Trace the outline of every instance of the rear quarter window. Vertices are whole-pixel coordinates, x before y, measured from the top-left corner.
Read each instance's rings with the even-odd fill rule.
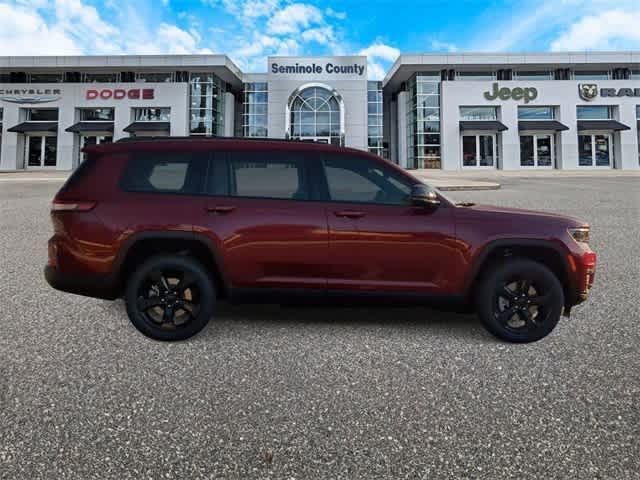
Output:
[[[201,194],[204,190],[204,180],[206,175],[208,154],[140,154],[134,155],[129,159],[120,183],[122,190],[133,192],[154,193]]]

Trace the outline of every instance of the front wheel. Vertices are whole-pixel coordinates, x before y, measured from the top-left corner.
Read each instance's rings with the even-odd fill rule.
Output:
[[[559,321],[564,303],[563,287],[555,274],[542,264],[531,260],[514,258],[493,267],[482,280],[477,297],[477,308],[478,314],[484,325],[492,334],[506,341],[522,343],[537,341],[550,333]]]
[[[184,340],[196,334],[206,326],[213,312],[215,293],[213,282],[205,269],[195,260],[189,257],[178,255],[158,255],[148,259],[135,270],[128,280],[126,288],[125,299],[128,316],[135,327],[146,336],[159,340],[168,341]]]

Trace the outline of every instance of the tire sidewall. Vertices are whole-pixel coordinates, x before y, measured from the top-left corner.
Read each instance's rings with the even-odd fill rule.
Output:
[[[482,280],[477,299],[477,310],[480,318],[486,328],[497,337],[510,342],[522,343],[533,342],[541,339],[548,335],[556,326],[561,316],[564,305],[564,295],[562,285],[554,273],[542,264],[532,260],[520,258],[515,258],[503,262],[492,268]],[[536,283],[544,285],[551,297],[549,314],[543,325],[534,331],[515,332],[504,327],[495,317],[494,298],[497,288],[512,277],[522,275]]]
[[[175,341],[184,340],[193,336],[202,330],[208,323],[213,313],[216,295],[214,285],[209,275],[199,262],[189,257],[181,255],[158,255],[148,259],[139,266],[128,279],[125,292],[125,299],[126,307],[129,318],[135,327],[146,336],[160,341]],[[201,299],[200,310],[197,316],[182,328],[171,331],[161,329],[153,325],[137,308],[137,300],[140,283],[146,279],[150,272],[158,268],[169,268],[186,271],[193,275],[200,290]]]

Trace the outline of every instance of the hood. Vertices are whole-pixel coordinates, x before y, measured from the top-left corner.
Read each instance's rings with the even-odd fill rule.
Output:
[[[522,221],[531,221],[534,223],[547,222],[572,227],[576,227],[588,225],[588,223],[576,218],[555,213],[506,207],[478,204],[474,204],[470,206],[466,206],[456,205],[456,211],[461,215],[456,215],[462,217],[475,216],[485,219],[492,218],[497,220],[501,217],[508,218],[513,221],[521,220]]]

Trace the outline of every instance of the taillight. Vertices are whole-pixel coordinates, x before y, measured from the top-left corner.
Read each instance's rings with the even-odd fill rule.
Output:
[[[96,202],[81,201],[68,201],[54,200],[51,205],[51,212],[85,212],[89,211],[95,207]]]

